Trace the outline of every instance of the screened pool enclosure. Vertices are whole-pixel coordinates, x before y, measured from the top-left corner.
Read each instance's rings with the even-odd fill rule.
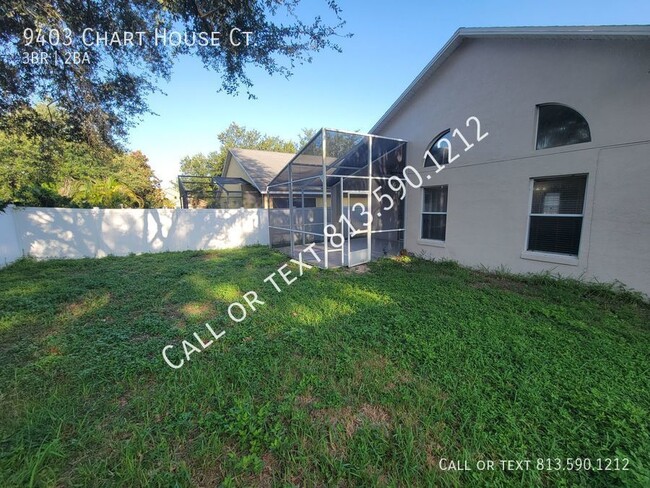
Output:
[[[268,185],[270,242],[272,247],[282,251],[296,259],[302,251],[302,261],[322,267],[355,266],[379,257],[398,254],[403,249],[404,229],[404,171],[406,163],[406,141],[329,129],[321,129]]]

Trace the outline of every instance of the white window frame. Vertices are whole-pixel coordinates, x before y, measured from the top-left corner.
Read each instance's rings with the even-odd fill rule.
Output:
[[[585,173],[579,173],[577,174],[554,175],[531,177],[529,181],[529,195],[525,243],[524,249],[521,254],[522,258],[526,259],[572,265],[577,265],[582,248],[584,231],[585,211],[587,196],[588,181],[589,175]],[[559,179],[564,178],[576,177],[577,176],[585,176],[585,190],[582,205],[582,213],[578,214],[555,214],[533,213],[532,208],[535,180],[555,178]],[[544,251],[529,250],[531,216],[552,217],[581,217],[581,232],[577,255],[560,253],[555,253]]]
[[[449,184],[444,184],[442,185],[438,185],[427,187],[422,187],[421,196],[421,203],[420,208],[421,210],[419,220],[420,220],[418,240],[418,243],[440,247],[445,247],[447,230],[447,226],[445,224],[445,240],[422,238],[423,225],[423,215],[444,215],[448,218],[448,207],[446,212],[439,212],[425,211],[424,208],[425,199],[424,194],[425,190],[431,190],[435,188],[447,188],[447,208],[449,205]]]

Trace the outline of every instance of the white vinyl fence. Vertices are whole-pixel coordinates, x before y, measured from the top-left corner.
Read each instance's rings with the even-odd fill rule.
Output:
[[[30,256],[38,259],[96,257],[170,251],[219,249],[234,248],[255,244],[268,244],[268,222],[267,211],[262,209],[83,209],[20,207],[8,206],[0,216],[0,267],[10,263],[23,256]]]

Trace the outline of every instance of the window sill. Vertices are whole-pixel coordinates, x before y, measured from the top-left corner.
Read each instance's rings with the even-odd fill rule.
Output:
[[[523,251],[520,257],[523,259],[567,265],[574,266],[578,266],[579,260],[577,256],[565,255],[532,251]]]
[[[423,239],[419,238],[421,239],[417,239],[417,243],[421,245],[428,246],[444,248],[446,247],[446,243],[445,241],[437,240]]]

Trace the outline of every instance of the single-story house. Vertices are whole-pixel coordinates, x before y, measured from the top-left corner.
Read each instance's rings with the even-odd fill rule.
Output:
[[[300,220],[302,214],[292,207],[283,220],[271,218],[271,244],[294,255],[313,243],[320,247],[321,265],[352,265],[380,256],[373,238],[386,231],[392,234],[390,245],[377,241],[386,255],[403,249],[435,259],[452,259],[466,265],[508,269],[514,272],[549,272],[566,276],[611,282],[616,280],[650,295],[650,26],[602,26],[590,27],[460,28],[367,134],[341,143],[341,134],[323,129],[269,184],[270,190],[291,194],[290,202],[308,190],[322,193],[323,213],[308,230]],[[354,200],[367,202],[355,221]],[[359,218],[364,210],[375,220],[367,227]],[[391,213],[392,224],[382,223],[384,209]],[[401,189],[397,179],[404,183],[404,200],[394,187]],[[354,231],[344,230],[353,221]],[[312,166],[313,157],[321,162]]]
[[[222,177],[233,178],[241,178],[251,184],[262,197],[263,208],[268,208],[268,202],[267,189],[269,184],[296,154],[291,153],[257,150],[234,148],[229,150],[227,156],[222,173]]]
[[[288,163],[296,154],[289,153],[235,148],[228,150],[224,167],[220,176],[206,176],[180,175],[178,179],[182,208],[268,208],[267,188],[269,183]]]

